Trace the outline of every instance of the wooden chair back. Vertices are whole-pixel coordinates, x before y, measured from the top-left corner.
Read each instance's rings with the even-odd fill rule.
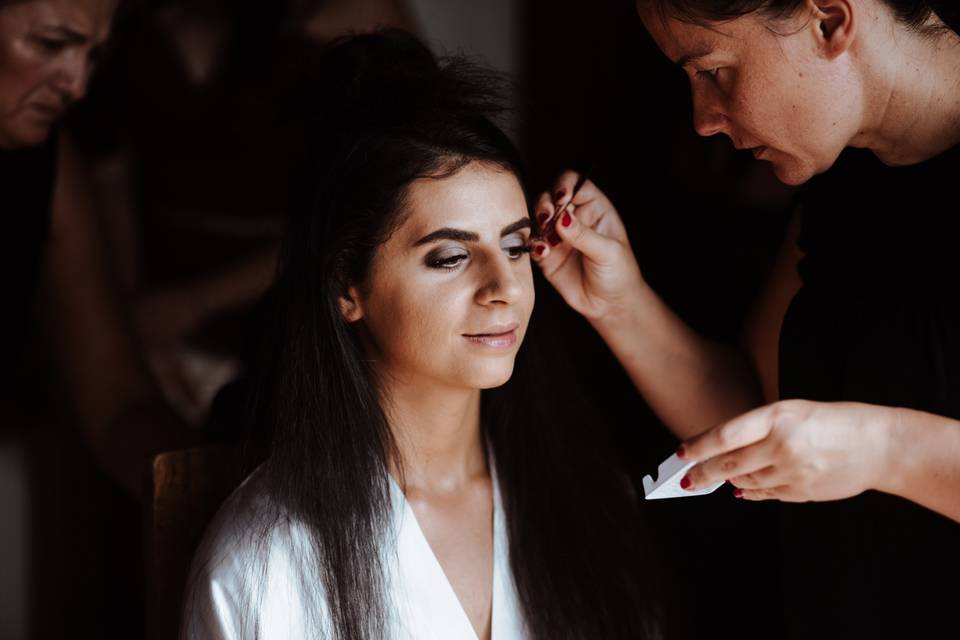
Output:
[[[145,563],[146,605],[145,610],[146,638],[156,640],[172,640],[178,637],[182,603],[191,560],[208,524],[224,500],[241,481],[242,467],[239,454],[234,446],[214,445],[157,454],[151,461],[147,480],[149,489],[145,494]]]

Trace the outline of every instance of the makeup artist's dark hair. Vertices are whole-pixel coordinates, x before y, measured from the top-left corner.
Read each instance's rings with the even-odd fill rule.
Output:
[[[735,19],[748,14],[757,13],[773,19],[786,18],[794,15],[804,7],[806,0],[642,0],[641,4],[652,8],[662,15],[695,24],[704,24]],[[932,14],[938,15],[946,26],[956,32],[960,13],[955,0],[878,0],[888,6],[900,22],[919,32],[927,32],[925,25]]]
[[[391,518],[387,463],[397,453],[381,404],[376,374],[352,326],[343,319],[337,300],[350,284],[363,284],[376,250],[403,219],[407,187],[415,178],[451,176],[469,163],[478,162],[520,175],[520,157],[511,141],[493,122],[501,113],[502,80],[461,58],[436,59],[415,37],[395,30],[345,39],[331,48],[313,81],[323,97],[311,106],[308,169],[300,206],[291,220],[274,296],[276,326],[269,333],[252,415],[267,450],[262,475],[277,517],[298,520],[308,526],[320,564],[317,571],[338,639],[384,638],[387,615],[379,550]],[[631,489],[601,453],[607,443],[597,435],[596,423],[576,419],[578,400],[568,379],[533,373],[536,345],[523,345],[512,378],[503,388],[482,392],[482,420],[497,469],[510,539],[510,560],[525,619],[533,638],[659,638],[650,546],[641,534]],[[532,324],[526,339],[536,341],[538,331]]]

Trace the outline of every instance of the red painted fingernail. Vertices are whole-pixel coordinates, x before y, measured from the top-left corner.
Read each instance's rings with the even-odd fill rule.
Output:
[[[733,493],[734,497],[738,498],[742,498],[743,494],[743,490],[739,488],[736,488]]]
[[[680,459],[684,459],[686,457],[686,453],[685,448],[682,444],[677,450],[676,452],[676,456]]]
[[[568,227],[572,224],[572,219],[569,213],[564,213],[563,217],[561,222],[564,227]]]
[[[686,489],[690,487],[692,483],[688,476],[684,476],[680,481],[680,485],[682,489]]]
[[[535,247],[535,251],[538,256],[542,256],[546,249],[544,245],[538,245]]]

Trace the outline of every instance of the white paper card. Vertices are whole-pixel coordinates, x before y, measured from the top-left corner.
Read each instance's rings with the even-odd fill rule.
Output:
[[[659,499],[689,497],[708,494],[713,492],[724,483],[722,481],[701,489],[691,491],[680,488],[680,482],[689,469],[697,463],[683,461],[675,453],[659,465],[656,480],[648,474],[642,480],[646,500]]]

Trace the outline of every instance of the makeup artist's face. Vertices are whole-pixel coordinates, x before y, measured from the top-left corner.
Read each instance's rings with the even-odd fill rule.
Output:
[[[0,149],[13,149],[37,145],[46,140],[53,125],[71,104],[82,98],[85,94],[95,55],[107,38],[117,0],[27,0],[22,2],[13,2],[0,7]]]
[[[849,55],[831,56],[819,23],[805,14],[773,24],[766,18],[753,14],[707,27],[661,16],[641,1],[640,14],[647,29],[666,56],[681,65],[688,75],[692,94],[695,130],[703,136],[726,134],[738,149],[750,150],[756,158],[770,162],[778,178],[786,184],[800,184],[829,168],[860,128],[859,82],[852,72]]]
[[[515,175],[492,165],[472,163],[448,178],[418,180],[410,186],[408,210],[404,222],[376,252],[369,279],[359,296],[362,316],[380,371],[400,381],[477,389],[495,387],[508,381],[535,302],[529,254],[522,250],[529,242],[530,224],[524,195]]]

